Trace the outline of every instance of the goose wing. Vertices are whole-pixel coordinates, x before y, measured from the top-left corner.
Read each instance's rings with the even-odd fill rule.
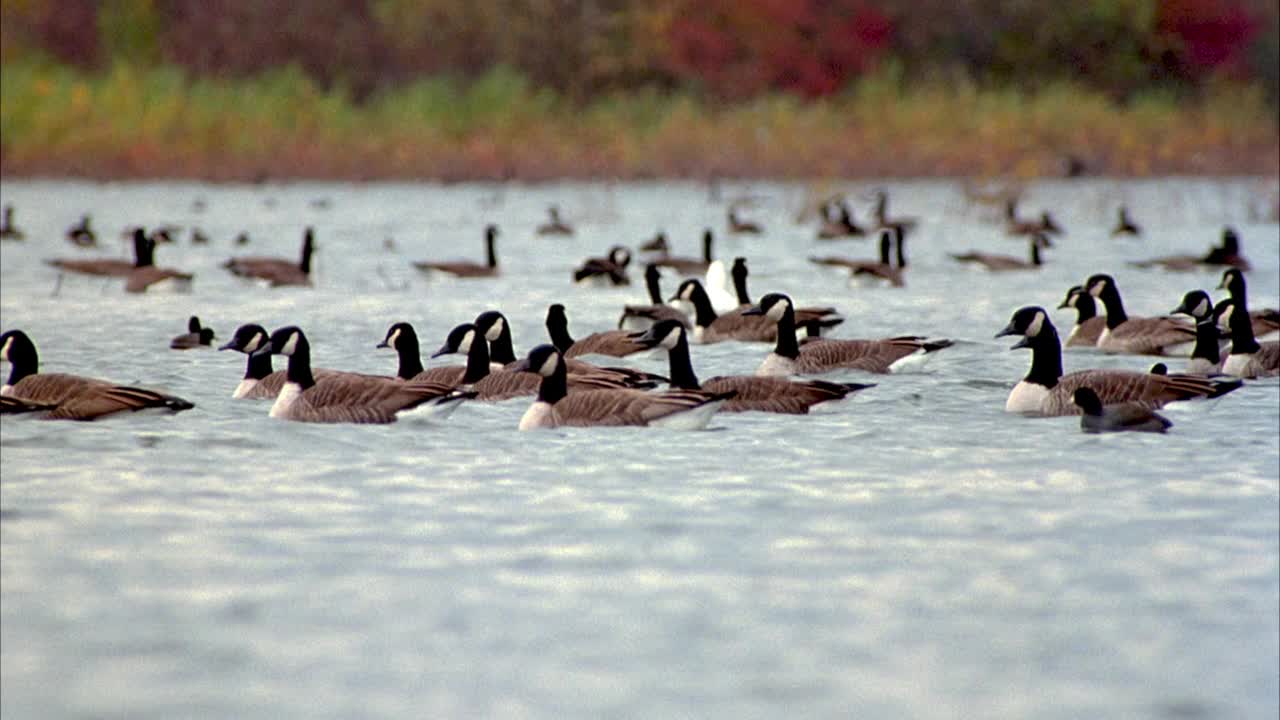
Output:
[[[629,331],[617,330],[598,332],[576,340],[564,355],[567,359],[583,355],[594,354],[605,355],[613,357],[625,357],[651,348],[637,342]]]
[[[647,425],[668,416],[691,410],[721,398],[711,393],[681,390],[658,393],[647,393],[635,390],[595,390],[569,394],[553,405],[552,414],[557,426],[608,426]]]
[[[1158,375],[1150,373],[1121,370],[1095,369],[1070,373],[1061,377],[1042,405],[1042,413],[1046,415],[1080,415],[1080,410],[1072,400],[1072,392],[1081,387],[1092,388],[1104,405],[1134,403],[1148,410],[1160,407],[1170,402],[1205,397],[1217,397],[1241,386],[1240,381],[1183,374]]]
[[[727,400],[721,409],[726,412],[758,411],[785,414],[806,414],[812,406],[822,402],[841,399],[851,392],[871,386],[814,381],[796,381],[774,376],[724,376],[707,379],[702,385],[704,390],[716,393],[733,393],[733,397]]]
[[[1169,317],[1130,318],[1110,331],[1109,335],[1100,345],[1103,349],[1120,350],[1126,352],[1140,354],[1164,354],[1169,346],[1191,343],[1195,341],[1195,328],[1188,323]]]
[[[893,363],[902,358],[925,349],[925,343],[918,337],[901,337],[882,340],[842,340],[822,339],[801,345],[796,365],[799,372],[825,372],[833,369],[846,368],[886,374]]]

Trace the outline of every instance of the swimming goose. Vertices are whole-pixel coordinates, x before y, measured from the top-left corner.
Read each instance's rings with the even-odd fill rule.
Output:
[[[907,336],[875,340],[817,339],[800,345],[795,334],[795,313],[791,299],[784,294],[772,293],[763,297],[758,305],[744,311],[747,316],[760,315],[777,324],[777,344],[755,373],[762,376],[802,374],[819,374],[842,369],[853,369],[877,373],[888,373],[900,368],[900,364],[908,358],[924,355],[951,346],[953,342],[947,339],[927,340],[921,337]]]
[[[1125,311],[1115,280],[1108,274],[1094,274],[1084,285],[1085,292],[1102,301],[1106,314],[1106,327],[1099,337],[1097,347],[1105,351],[1153,355],[1182,354],[1195,340],[1195,328],[1173,317],[1129,317]]]
[[[87,247],[96,245],[96,235],[90,225],[91,221],[90,215],[86,213],[82,215],[81,219],[67,230],[66,235],[67,239],[74,244],[81,247]]]
[[[651,349],[647,345],[637,342],[633,333],[622,330],[613,330],[594,333],[576,340],[569,334],[567,317],[564,305],[556,303],[549,306],[545,323],[553,346],[566,358],[571,358],[593,354],[615,357],[624,357]]]
[[[713,260],[712,248],[713,236],[711,229],[705,229],[702,236],[703,256],[701,260],[693,258],[670,256],[665,255],[654,259],[652,263],[660,267],[668,267],[673,269],[681,275],[700,275],[706,272],[707,268]]]
[[[1247,310],[1242,310],[1233,299],[1224,299],[1219,305],[1226,305],[1218,321],[1230,332],[1231,345],[1222,367],[1223,373],[1243,378],[1273,377],[1280,374],[1280,341],[1259,343],[1255,337]]]
[[[398,358],[397,377],[403,380],[413,382],[424,381],[456,386],[462,381],[466,369],[461,366],[447,366],[424,369],[421,359],[421,353],[419,339],[413,326],[406,322],[397,322],[389,328],[383,340],[377,344],[374,348],[391,348],[397,352]]]
[[[656,235],[650,240],[639,246],[639,250],[643,252],[656,252],[665,254],[669,251],[669,247],[665,231],[658,231]]]
[[[222,266],[237,276],[267,281],[271,287],[286,286],[306,286],[311,284],[310,277],[312,256],[315,250],[314,233],[312,227],[307,227],[304,233],[300,259],[296,262],[281,258],[246,256],[230,258]]]
[[[1237,268],[1229,268],[1224,271],[1218,289],[1224,289],[1228,290],[1232,299],[1238,307],[1245,308],[1251,320],[1253,332],[1256,338],[1260,340],[1270,336],[1280,331],[1280,310],[1269,308],[1254,310],[1249,308],[1247,297],[1247,288],[1243,272]]]
[[[274,371],[270,353],[254,354],[254,352],[269,343],[269,335],[262,326],[255,324],[244,324],[237,328],[231,340],[219,347],[218,351],[233,350],[245,354],[247,358],[246,371],[242,379],[233,392],[232,399],[275,399],[286,382],[286,370]],[[365,376],[359,373],[346,373],[342,371],[312,367],[314,377],[319,378],[329,375],[340,375],[345,374]]]
[[[824,307],[808,306],[794,309],[797,327],[806,331],[807,337],[820,337],[826,332],[844,322],[845,318],[833,307],[828,306]],[[754,305],[747,288],[748,271],[745,258],[736,257],[731,271],[739,310],[748,308]],[[767,341],[771,342],[776,338],[770,337]]]
[[[1240,253],[1239,236],[1233,228],[1227,227],[1223,231],[1220,245],[1212,246],[1204,255],[1178,255],[1159,257],[1141,261],[1131,261],[1129,265],[1140,268],[1159,268],[1169,271],[1187,272],[1202,269],[1206,266],[1230,266],[1246,271],[1250,269],[1250,264]]]
[[[822,402],[842,399],[853,392],[874,386],[872,384],[838,383],[816,380],[794,381],[779,377],[749,376],[729,376],[713,377],[700,384],[692,368],[685,328],[678,321],[660,321],[637,339],[650,347],[662,347],[668,351],[671,383],[672,387],[690,390],[702,390],[718,393],[735,393],[720,409],[726,412],[754,411],[791,414],[807,414],[810,408]]]
[[[153,247],[143,228],[135,228],[132,237],[134,256],[132,261],[116,258],[78,259],[46,259],[45,263],[62,271],[95,276],[126,277],[136,268],[153,264]]]
[[[1069,288],[1064,299],[1057,308],[1075,308],[1077,312],[1076,322],[1068,336],[1065,346],[1070,347],[1075,346],[1096,347],[1098,338],[1106,326],[1105,316],[1098,315],[1095,301],[1092,295],[1084,292],[1082,286],[1076,285]]]
[[[1053,219],[1049,211],[1043,211],[1038,219],[1032,220],[1024,220],[1017,217],[1016,210],[1016,199],[1010,199],[1006,204],[1006,233],[1013,235],[1028,235],[1040,232],[1047,234],[1061,234],[1062,230]]]
[[[1023,338],[1010,349],[1028,348],[1033,353],[1029,372],[1011,391],[1006,402],[1005,411],[1040,416],[1076,415],[1081,412],[1071,398],[1075,390],[1082,387],[1091,387],[1104,404],[1139,402],[1152,409],[1174,401],[1206,397],[1218,397],[1241,386],[1242,381],[1181,374],[1165,375],[1123,370],[1095,369],[1063,374],[1061,347],[1057,331],[1042,307],[1028,306],[1015,311],[1008,325],[994,337],[1018,335]]]
[[[875,192],[876,203],[873,212],[873,217],[877,224],[877,229],[892,229],[895,233],[900,232],[904,235],[914,230],[918,223],[917,219],[909,217],[903,217],[890,219],[887,212],[888,195],[886,190],[878,188]]]
[[[682,282],[671,301],[682,301],[693,308],[693,336],[695,343],[706,344],[734,340],[749,342],[770,342],[774,340],[778,331],[775,323],[764,318],[744,315],[741,308],[721,314],[716,313],[701,282],[696,279],[688,279]]]
[[[160,283],[166,283],[181,291],[189,291],[194,275],[171,268],[160,267],[154,266],[154,257],[155,241],[147,236],[146,241],[146,255],[138,260],[139,264],[130,271],[126,277],[125,291],[131,293],[141,293]]]
[[[617,326],[621,329],[645,330],[655,322],[663,319],[674,319],[680,321],[687,327],[692,327],[687,314],[663,301],[660,286],[661,275],[656,265],[651,263],[646,266],[645,273],[646,286],[650,301],[650,305],[625,305]]]
[[[986,253],[975,251],[959,254],[951,254],[952,258],[963,263],[974,263],[980,265],[993,272],[1039,269],[1042,265],[1041,249],[1052,247],[1052,243],[1047,235],[1042,232],[1038,232],[1030,235],[1029,250],[1029,259],[1026,260],[1012,256]]]
[[[439,272],[462,278],[477,278],[494,277],[499,274],[495,250],[495,243],[498,233],[498,229],[496,225],[491,224],[485,227],[486,263],[482,264],[466,261],[431,262],[425,261],[413,262],[414,267],[423,272]]]
[[[452,386],[425,382],[404,382],[397,379],[343,374],[316,376],[311,372],[309,344],[302,330],[295,326],[287,326],[272,333],[270,341],[253,352],[258,355],[277,354],[288,357],[285,382],[270,410],[270,417],[301,422],[382,424],[394,422],[403,415],[441,417],[453,411],[460,401],[475,397],[475,392],[454,390]]]
[[[572,235],[574,231],[573,227],[561,219],[558,206],[552,205],[547,208],[549,218],[548,222],[537,227],[536,232],[539,235]]]
[[[1206,291],[1194,290],[1186,293],[1180,304],[1170,314],[1187,314],[1196,322],[1196,339],[1192,354],[1186,368],[1187,373],[1207,375],[1221,373],[1223,360],[1221,355],[1220,340],[1221,336],[1212,301]]]
[[[487,342],[493,370],[512,367],[518,361],[515,357],[511,330],[506,317],[498,311],[485,311],[476,317],[473,323]],[[666,378],[630,368],[620,367],[603,367],[574,358],[564,360],[568,372],[573,375],[585,375],[606,376],[624,381],[629,387],[644,388],[651,388],[656,386],[658,382],[665,382]]]
[[[552,345],[544,344],[533,348],[525,359],[515,366],[516,370],[535,374],[541,378],[537,398],[520,420],[519,430],[576,426],[656,426],[677,429],[702,429],[731,395],[685,390],[658,392],[643,392],[635,390],[596,390],[568,393],[566,362]]]
[[[181,350],[203,347],[210,347],[215,336],[214,329],[202,326],[198,317],[193,315],[189,318],[188,327],[188,332],[174,337],[171,341],[170,348]]]
[[[8,361],[12,366],[8,379],[0,389],[0,395],[9,396],[21,402],[19,406],[10,405],[10,412],[25,405],[31,409],[44,411],[44,418],[89,421],[120,412],[156,409],[174,413],[193,408],[194,404],[178,397],[143,388],[113,384],[105,381],[61,373],[40,373],[38,353],[31,339],[22,330],[10,330],[0,336],[0,360]]]
[[[606,282],[614,286],[630,285],[630,279],[626,270],[631,260],[631,252],[623,246],[613,246],[605,257],[591,257],[584,261],[574,272],[574,282],[579,283],[589,280]]]
[[[898,230],[886,229],[881,232],[879,244],[880,258],[879,262],[853,259],[839,256],[810,257],[808,261],[820,265],[844,268],[848,270],[851,278],[868,278],[886,281],[891,287],[904,287],[903,271],[906,264],[904,248],[905,234]],[[897,249],[897,266],[895,267],[892,251],[895,240]]]
[[[837,197],[822,204],[821,209],[822,223],[817,232],[817,239],[826,240],[865,236],[866,230],[855,222],[852,211],[843,198]]]
[[[762,234],[762,227],[757,223],[741,219],[737,215],[737,208],[731,204],[727,212],[727,220],[728,232],[731,234]]]
[[[1172,425],[1171,421],[1139,402],[1129,402],[1104,406],[1097,394],[1090,387],[1080,387],[1073,392],[1073,402],[1082,410],[1081,429],[1087,433],[1116,432],[1127,431],[1165,433]]]
[[[1118,211],[1117,224],[1110,233],[1113,237],[1125,235],[1138,237],[1141,233],[1141,228],[1130,218],[1126,205],[1120,205]]]
[[[0,220],[0,240],[21,240],[25,238],[25,233],[16,226],[13,222],[13,218],[14,210],[12,205],[5,205],[3,209],[3,216]]]

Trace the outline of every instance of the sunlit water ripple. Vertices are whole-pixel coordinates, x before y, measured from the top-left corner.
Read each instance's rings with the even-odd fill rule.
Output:
[[[1218,272],[1177,275],[1131,269],[1123,261],[1205,249],[1228,222],[1241,231],[1254,307],[1280,305],[1280,242],[1275,224],[1249,223],[1245,208],[1275,186],[1255,180],[1039,183],[1024,198],[1024,213],[1050,206],[1069,231],[1039,274],[992,276],[956,267],[945,253],[977,248],[1023,255],[1026,248],[966,207],[954,182],[893,183],[892,211],[921,217],[905,290],[849,287],[839,273],[813,272],[804,258],[815,251],[871,256],[873,242],[818,243],[790,218],[804,195],[803,185],[732,186],[763,198],[749,214],[770,227],[765,239],[722,239],[718,255],[749,257],[754,294],[785,289],[801,303],[833,303],[846,312],[845,337],[919,333],[961,339],[918,374],[866,378],[879,386],[806,418],[727,414],[698,434],[628,429],[515,432],[527,400],[462,407],[445,425],[315,426],[270,420],[266,404],[231,401],[243,356],[166,348],[194,312],[226,339],[239,322],[303,326],[318,366],[392,373],[394,356],[373,348],[394,320],[414,322],[429,354],[452,326],[494,306],[509,315],[520,350],[542,340],[545,305],[564,301],[576,334],[611,326],[622,303],[643,300],[643,286],[608,291],[570,286],[568,272],[579,259],[668,230],[678,254],[695,254],[702,226],[723,227],[723,209],[694,184],[509,186],[92,184],[6,181],[0,193],[30,237],[0,246],[0,313],[4,329],[24,327],[40,347],[43,367],[164,388],[198,404],[181,416],[120,418],[84,426],[4,418],[0,440],[0,641],[3,717],[448,717],[1275,718],[1279,688],[1280,383],[1260,380],[1220,400],[1170,408],[1170,435],[1083,436],[1072,418],[1029,420],[1004,414],[1003,399],[1030,359],[992,336],[1021,304],[1057,305],[1066,287],[1099,270],[1115,273],[1131,314],[1167,313],[1186,290],[1216,286]],[[128,223],[199,223],[214,244],[161,246],[158,263],[196,272],[194,294],[126,296],[115,282],[68,277],[55,298],[47,257],[86,255],[60,238],[81,211],[91,211],[112,253],[125,253],[115,234]],[[305,224],[318,228],[318,288],[275,291],[244,285],[217,266],[235,252],[293,256]],[[481,227],[501,224],[499,281],[426,281],[408,265],[412,259],[481,258]],[[729,343],[693,349],[702,376],[752,371],[766,349]],[[580,224],[570,240],[534,238],[532,229],[552,201]],[[1071,351],[1066,366],[1146,369],[1153,359]],[[1111,240],[1106,232],[1122,200],[1148,231],[1144,240]],[[863,217],[870,185],[849,184]],[[244,228],[256,239],[242,252],[229,239]],[[634,365],[663,372],[664,358],[639,358]],[[1073,314],[1051,311],[1065,336]]]

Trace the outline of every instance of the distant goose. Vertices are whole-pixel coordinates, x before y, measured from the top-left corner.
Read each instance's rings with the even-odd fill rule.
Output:
[[[477,278],[496,277],[499,273],[495,249],[495,245],[498,229],[496,225],[489,224],[485,229],[486,263],[482,264],[466,261],[457,261],[435,262],[422,261],[413,263],[414,267],[425,272],[439,272],[462,278]]]
[[[1195,328],[1177,318],[1167,316],[1153,317],[1129,317],[1126,313],[1114,278],[1106,274],[1094,274],[1084,285],[1085,291],[1103,302],[1106,314],[1106,327],[1099,337],[1097,347],[1103,351],[1153,355],[1182,354],[1195,342]]]
[[[720,409],[726,412],[754,411],[791,414],[807,414],[812,406],[824,402],[842,399],[853,392],[874,386],[869,384],[837,383],[818,380],[796,381],[778,377],[746,376],[725,376],[711,378],[700,384],[692,368],[685,327],[678,322],[667,320],[656,324],[640,337],[639,341],[653,347],[661,347],[668,350],[671,382],[672,387],[690,390],[703,390],[716,393],[735,393]]]
[[[78,259],[49,259],[44,262],[62,271],[95,276],[126,277],[136,268],[153,264],[153,245],[147,237],[144,228],[135,228],[132,237],[134,259],[132,261],[116,258]]]
[[[271,287],[286,286],[309,286],[312,258],[315,249],[314,232],[310,226],[305,229],[299,262],[295,262],[287,259],[279,258],[251,256],[234,257],[226,261],[222,266],[238,276],[266,281]]]
[[[1257,339],[1267,338],[1280,332],[1280,311],[1274,308],[1259,309],[1255,310],[1250,308],[1247,298],[1247,288],[1243,272],[1237,268],[1228,268],[1224,272],[1220,283],[1216,289],[1227,289],[1232,299],[1238,307],[1245,308],[1251,320],[1253,332]]]
[[[712,250],[713,236],[711,229],[707,229],[703,231],[702,240],[703,254],[702,259],[672,256],[664,256],[656,258],[651,262],[656,266],[671,268],[681,275],[700,275],[706,272],[707,268],[714,259]]]
[[[1075,390],[1082,387],[1090,387],[1105,404],[1139,402],[1150,408],[1156,408],[1173,401],[1220,396],[1240,387],[1242,381],[1216,379],[1184,374],[1164,375],[1123,370],[1095,369],[1063,374],[1061,347],[1057,332],[1044,309],[1036,306],[1028,306],[1015,311],[1008,325],[994,337],[1018,335],[1023,337],[1010,349],[1029,348],[1033,353],[1029,372],[1009,393],[1005,411],[1040,416],[1076,415],[1081,412],[1071,398]]]
[[[757,223],[741,219],[737,214],[737,210],[735,206],[731,205],[727,212],[727,220],[728,232],[731,234],[761,234],[763,231],[761,226]]]
[[[866,235],[866,230],[855,222],[852,211],[842,197],[837,197],[825,203],[821,206],[822,223],[817,232],[817,238],[821,240],[830,240],[851,237],[860,237]]]
[[[14,210],[12,205],[5,205],[3,209],[3,216],[0,220],[0,240],[23,240],[26,234],[14,224],[13,220]]]
[[[901,367],[900,363],[911,357],[924,355],[951,346],[953,342],[947,339],[927,340],[921,337],[909,336],[872,340],[819,339],[803,344],[798,343],[795,333],[795,312],[791,299],[784,294],[772,293],[763,297],[758,305],[745,311],[748,316],[760,315],[777,324],[777,344],[755,373],[762,376],[804,374],[820,374],[843,369],[853,369],[876,373],[889,373]]]
[[[1141,229],[1129,216],[1127,206],[1121,205],[1118,209],[1117,223],[1110,234],[1114,237],[1119,236],[1131,236],[1135,237],[1141,235]]]
[[[1064,299],[1057,308],[1074,308],[1077,312],[1077,319],[1066,341],[1065,346],[1096,347],[1098,339],[1106,326],[1106,317],[1097,314],[1096,304],[1093,296],[1083,291],[1082,286],[1077,285],[1069,288]]]
[[[1031,235],[1039,232],[1052,235],[1062,233],[1062,229],[1054,220],[1049,211],[1043,211],[1038,219],[1032,220],[1020,219],[1016,213],[1016,199],[1009,199],[1006,204],[1006,233],[1013,235]]]
[[[351,375],[334,375],[316,376],[311,372],[309,344],[301,329],[295,326],[288,326],[274,331],[268,343],[256,350],[255,354],[279,354],[288,357],[286,380],[270,410],[270,417],[301,422],[382,424],[394,422],[404,415],[441,417],[452,412],[460,401],[475,397],[475,392],[454,391],[451,386],[429,383],[411,383],[389,378]]]
[[[10,330],[0,336],[0,360],[8,361],[12,366],[8,379],[0,389],[0,394],[21,402],[9,404],[8,411],[16,411],[24,408],[42,411],[44,418],[88,421],[125,411],[160,410],[174,413],[193,408],[193,404],[178,397],[143,388],[119,385],[100,380],[62,373],[39,373],[39,360],[36,346],[22,330]]]
[[[960,262],[978,264],[993,272],[1025,270],[1033,270],[1042,267],[1041,249],[1052,247],[1052,243],[1047,235],[1042,232],[1032,234],[1029,243],[1029,259],[1023,259],[1006,255],[992,254],[975,251],[959,254],[951,254],[952,258]]]
[[[519,430],[564,427],[607,426],[655,426],[676,429],[700,429],[706,426],[714,414],[731,395],[686,390],[659,392],[644,392],[633,390],[597,390],[568,393],[566,363],[552,345],[539,345],[531,350],[526,358],[515,366],[516,370],[533,373],[541,378],[536,399],[520,420]]]
[[[125,291],[131,293],[141,293],[156,285],[163,283],[180,291],[189,291],[194,275],[171,268],[154,266],[154,257],[155,241],[148,237],[146,241],[146,255],[138,261],[138,266],[132,269],[126,277]]]
[[[210,238],[204,231],[199,228],[192,228],[190,238],[191,245],[206,245],[210,243]]]
[[[274,371],[270,353],[255,354],[255,351],[267,345],[270,339],[268,333],[262,326],[255,324],[244,324],[237,328],[231,340],[219,347],[218,350],[234,350],[247,355],[246,371],[242,379],[233,392],[232,399],[274,399],[286,382],[286,371]],[[315,378],[321,378],[328,375],[357,374],[321,368],[311,368]]]
[[[84,214],[78,222],[70,227],[66,233],[67,239],[74,244],[81,247],[87,247],[96,245],[96,234],[91,226],[91,219],[89,214]]]
[[[697,279],[688,279],[682,282],[672,300],[684,302],[693,308],[693,340],[701,345],[731,340],[750,342],[770,342],[775,339],[778,331],[775,323],[763,318],[746,315],[740,309],[717,315],[705,289]]]
[[[188,327],[188,332],[174,337],[169,345],[171,349],[183,350],[204,347],[210,347],[215,336],[214,329],[202,326],[198,317],[193,315],[189,318]]]
[[[1273,377],[1280,374],[1280,341],[1259,343],[1255,337],[1247,310],[1241,308],[1231,299],[1225,299],[1219,305],[1227,305],[1218,321],[1230,331],[1231,345],[1222,369],[1225,374],[1243,378]]]
[[[1227,227],[1223,231],[1220,245],[1212,246],[1204,255],[1175,255],[1130,262],[1129,265],[1140,268],[1158,268],[1170,271],[1188,272],[1203,269],[1207,266],[1232,266],[1244,271],[1250,270],[1250,263],[1241,255],[1238,235],[1234,229]]]
[[[631,260],[631,252],[624,246],[613,246],[605,257],[591,257],[584,261],[574,272],[573,278],[576,283],[587,281],[593,281],[604,282],[613,286],[624,286],[630,284],[630,278],[626,272]]]
[[[883,189],[879,189],[874,192],[876,201],[873,211],[873,218],[877,224],[877,229],[887,229],[907,235],[918,226],[918,219],[909,217],[890,218],[887,211],[888,193]]]
[[[851,278],[866,278],[885,281],[892,287],[903,287],[906,262],[904,247],[905,235],[901,230],[887,229],[880,232],[879,249],[879,261],[860,260],[838,256],[814,257],[808,258],[812,263],[824,266],[846,268],[850,273]],[[895,258],[892,252],[896,241],[896,267],[894,263]]]
[[[567,315],[563,304],[556,303],[549,306],[546,318],[546,327],[553,345],[566,359],[593,354],[615,357],[624,357],[648,350],[650,347],[637,341],[633,333],[622,330],[613,330],[593,333],[576,340],[569,334]]]
[[[548,222],[538,226],[535,231],[539,235],[572,235],[574,231],[573,227],[561,219],[558,206],[552,205],[547,208],[549,218]]]
[[[1172,424],[1168,419],[1153,411],[1142,402],[1129,402],[1104,406],[1097,394],[1090,387],[1080,387],[1073,392],[1073,401],[1082,411],[1081,426],[1082,430],[1087,433],[1115,432],[1126,431],[1165,433]]]
[[[646,266],[645,273],[646,286],[650,301],[650,305],[625,305],[618,323],[619,329],[643,330],[651,326],[654,322],[664,319],[675,319],[688,327],[692,326],[687,314],[664,302],[660,287],[661,275],[656,265],[651,263]]]
[[[465,373],[465,368],[460,366],[448,366],[425,369],[422,363],[419,339],[413,326],[406,322],[397,322],[389,328],[383,340],[377,344],[375,348],[389,348],[395,350],[398,356],[398,366],[396,376],[405,381],[415,382],[419,381],[453,385],[461,383]]]
[[[476,317],[473,323],[487,342],[492,365],[494,369],[510,368],[518,362],[515,358],[512,335],[509,323],[501,311],[484,311]],[[623,380],[628,386],[640,388],[653,388],[659,382],[665,382],[666,378],[630,368],[620,367],[604,367],[583,361],[576,359],[564,359],[568,372],[573,375],[601,375]]]
[[[1170,314],[1184,314],[1192,317],[1196,324],[1196,339],[1192,354],[1186,368],[1187,373],[1208,375],[1222,372],[1223,359],[1221,355],[1220,340],[1221,336],[1211,299],[1205,291],[1195,290],[1186,293],[1180,304]]]
[[[843,323],[845,319],[834,307],[827,306],[823,307],[809,306],[794,309],[797,327],[805,331],[808,337],[820,337],[833,328]],[[748,271],[745,258],[735,258],[731,272],[739,310],[744,310],[754,305],[747,287]],[[774,341],[775,337],[770,337],[766,342]]]
[[[652,252],[667,253],[669,249],[666,233],[660,230],[652,239],[639,246],[639,250],[643,252]]]

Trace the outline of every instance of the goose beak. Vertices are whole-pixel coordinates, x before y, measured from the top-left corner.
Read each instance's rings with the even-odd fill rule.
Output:
[[[268,342],[251,353],[250,352],[251,357],[255,357],[272,354],[272,343]]]
[[[1068,300],[1064,298],[1064,299],[1057,307],[1057,309],[1062,309],[1070,307]]]
[[[232,350],[236,349],[234,340],[228,342],[221,345],[217,348],[219,351],[226,350]]]
[[[1019,339],[1019,341],[1009,348],[1013,350],[1025,348],[1030,348],[1030,342],[1028,338],[1024,336]]]
[[[765,311],[758,305],[753,305],[753,306],[741,312],[741,315],[748,316],[755,316],[764,315]]]
[[[430,358],[433,359],[440,357],[444,355],[453,354],[455,351],[446,344],[441,346],[438,350],[431,355]]]
[[[1013,335],[1021,335],[1022,333],[1017,330],[1013,322],[1011,322],[993,337],[998,338]],[[1025,335],[1019,342],[1009,349],[1016,349],[1027,346],[1027,340]]]
[[[636,342],[649,347],[654,347],[660,341],[651,327],[649,330],[630,334],[628,337]]]
[[[388,348],[390,347],[385,340],[380,342],[375,345],[375,349]]]
[[[1169,313],[1170,315],[1181,314],[1190,314],[1190,313],[1186,306],[1185,302],[1182,302]]]

